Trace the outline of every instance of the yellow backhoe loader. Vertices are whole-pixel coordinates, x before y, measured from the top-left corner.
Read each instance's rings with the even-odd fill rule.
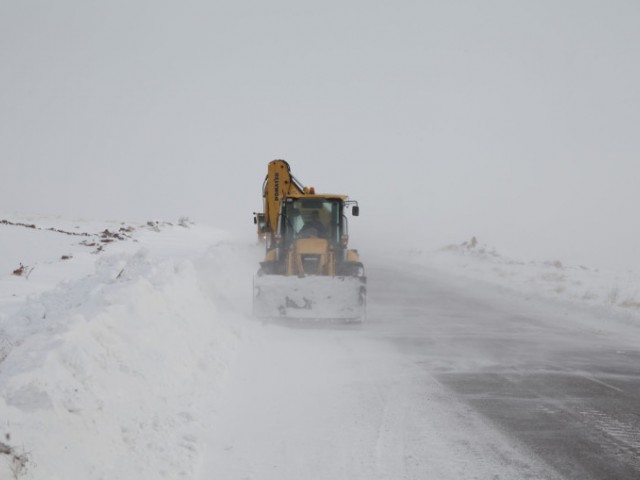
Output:
[[[269,162],[268,172],[263,185],[264,212],[254,213],[254,221],[257,225],[259,235],[265,242],[266,254],[254,279],[254,316],[266,318],[325,319],[352,321],[363,321],[365,316],[366,298],[366,279],[363,265],[356,250],[348,248],[348,221],[345,213],[349,208],[353,216],[359,216],[358,204],[344,195],[328,194],[316,194],[314,188],[303,186],[291,173],[289,164],[282,159]]]

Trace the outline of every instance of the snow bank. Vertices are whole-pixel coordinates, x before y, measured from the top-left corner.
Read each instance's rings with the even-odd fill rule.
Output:
[[[603,313],[612,314],[640,323],[640,275],[630,270],[624,272],[579,266],[565,265],[561,260],[545,261],[529,261],[517,260],[501,254],[493,247],[479,243],[474,236],[470,241],[446,246],[436,251],[427,252],[418,250],[410,252],[410,262],[450,272],[460,276],[483,281],[516,291],[526,296],[563,301],[599,310]]]
[[[0,478],[66,479],[75,478],[107,479],[126,478],[148,479],[169,478],[192,478],[199,467],[205,428],[214,412],[213,406],[239,334],[234,325],[241,311],[231,289],[211,292],[211,284],[237,283],[233,269],[211,267],[221,263],[249,266],[243,246],[234,253],[215,231],[170,226],[160,229],[140,229],[132,238],[99,254],[77,253],[70,263],[76,263],[76,277],[70,280],[64,270],[66,262],[52,262],[50,266],[62,280],[54,287],[23,297],[15,293],[15,286],[35,279],[5,277],[0,285],[0,299],[16,298],[15,302],[1,301],[0,340]],[[246,295],[252,295],[249,282]],[[90,265],[93,271],[85,275]]]

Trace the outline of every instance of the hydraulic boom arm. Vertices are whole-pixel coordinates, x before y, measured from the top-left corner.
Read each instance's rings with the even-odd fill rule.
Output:
[[[263,195],[265,220],[265,230],[268,235],[274,235],[277,230],[278,217],[280,210],[281,204],[290,194],[304,194],[305,188],[291,173],[289,164],[284,160],[273,160],[268,165],[268,172],[263,185]]]

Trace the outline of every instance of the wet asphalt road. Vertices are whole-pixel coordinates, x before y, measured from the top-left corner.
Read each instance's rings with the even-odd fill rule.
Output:
[[[586,480],[640,480],[640,357],[639,328],[605,317],[598,319],[590,312],[543,304],[468,282],[443,279],[425,270],[413,275],[400,270],[370,267],[367,331],[394,343],[402,351],[412,355],[426,371],[507,436],[527,448],[564,478]]]

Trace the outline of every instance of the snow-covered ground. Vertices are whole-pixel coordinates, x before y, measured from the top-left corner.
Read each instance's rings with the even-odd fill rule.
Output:
[[[640,325],[640,274],[630,269],[623,271],[594,267],[587,265],[567,265],[560,259],[551,259],[547,261],[516,259],[500,253],[498,248],[481,243],[474,237],[469,240],[456,244],[451,244],[436,250],[424,250],[416,249],[402,254],[406,257],[399,261],[410,264],[443,271],[457,276],[484,282],[532,299],[541,299],[579,308],[586,308],[595,313]]]
[[[202,436],[213,413],[212,404],[233,355],[240,330],[233,324],[250,300],[251,271],[255,265],[256,246],[233,243],[225,232],[201,226],[152,223],[139,225],[99,222],[69,222],[59,219],[1,217],[0,236],[0,453],[0,478],[84,479],[147,478],[193,478],[202,449]]]
[[[251,321],[251,278],[262,253],[261,246],[235,240],[223,230],[187,222],[133,224],[0,215],[0,366],[0,478],[52,479],[271,478],[419,478],[419,472],[430,471],[433,478],[467,478],[472,471],[480,478],[493,478],[492,452],[497,450],[514,465],[522,465],[521,452],[459,408],[437,382],[416,381],[420,372],[405,359],[381,354],[390,349],[358,335],[358,326],[340,332],[273,329]],[[631,272],[617,273],[564,265],[559,261],[544,263],[511,260],[474,241],[433,252],[410,252],[408,263],[486,282],[534,298],[551,299],[613,313],[634,323],[640,316],[639,280]],[[467,445],[465,438],[481,433],[487,446],[475,446],[478,462],[450,464],[457,452],[444,449],[443,437],[452,445]],[[332,457],[332,463],[318,462],[318,455],[300,458],[300,449]],[[383,420],[375,429],[369,420],[371,411]],[[405,391],[394,388],[405,380],[414,387]],[[411,399],[428,397],[430,402],[419,407]],[[426,448],[433,454],[428,463],[419,454]],[[414,449],[397,451],[400,440]],[[318,402],[327,408],[313,411]],[[506,479],[511,467],[503,466]],[[401,469],[405,477],[393,477]]]

